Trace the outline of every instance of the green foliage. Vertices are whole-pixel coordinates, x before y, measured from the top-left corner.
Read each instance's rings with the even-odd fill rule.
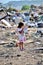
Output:
[[[12,11],[12,8],[10,7],[6,10],[10,12]]]
[[[17,10],[15,8],[9,7],[7,10],[8,12],[15,11]]]
[[[6,10],[9,12],[13,11],[13,9],[14,8],[10,7]]]
[[[28,5],[24,5],[21,10],[29,10],[30,8],[30,6]]]

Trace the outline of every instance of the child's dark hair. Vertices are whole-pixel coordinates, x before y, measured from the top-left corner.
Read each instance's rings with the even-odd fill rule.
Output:
[[[20,22],[18,26],[18,28],[20,28],[25,25],[21,22]]]

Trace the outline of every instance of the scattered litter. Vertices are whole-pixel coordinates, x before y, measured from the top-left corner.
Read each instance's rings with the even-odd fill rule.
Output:
[[[35,42],[35,44],[42,44],[39,42]]]
[[[3,47],[9,48],[13,47],[17,47],[16,44],[12,43],[6,45]]]
[[[6,46],[7,47],[14,47],[14,45],[15,44],[11,43]]]
[[[12,62],[8,63],[4,64],[6,65],[12,65]]]
[[[17,57],[18,57],[22,56],[18,54]]]
[[[42,65],[42,62],[40,61],[38,61],[37,65]]]
[[[3,45],[8,43],[4,41],[0,41],[0,45]]]

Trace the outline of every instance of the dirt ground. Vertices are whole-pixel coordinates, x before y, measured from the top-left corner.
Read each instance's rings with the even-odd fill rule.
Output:
[[[26,37],[28,41],[24,43],[24,48],[25,50],[24,51],[20,51],[19,48],[20,47],[15,47],[16,41],[14,41],[18,38],[16,38],[14,33],[11,33],[11,31],[15,30],[13,29],[14,30],[10,29],[5,29],[7,30],[3,29],[0,28],[0,65],[43,65],[43,41],[43,37],[38,36],[40,37],[37,36],[36,38],[33,34],[35,33],[31,34],[31,36],[28,36],[28,34],[26,34]],[[36,49],[41,47],[42,49],[40,50],[39,48],[38,50]]]

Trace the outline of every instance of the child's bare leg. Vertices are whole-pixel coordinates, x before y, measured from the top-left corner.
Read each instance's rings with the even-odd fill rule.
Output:
[[[19,45],[20,51],[21,49],[21,43],[20,41]]]
[[[20,42],[19,45],[20,50],[23,51],[24,50],[23,46],[23,42]]]
[[[22,42],[20,42],[19,45],[20,50],[24,49],[23,48]]]
[[[21,45],[22,51],[23,49],[23,43],[22,41]]]

